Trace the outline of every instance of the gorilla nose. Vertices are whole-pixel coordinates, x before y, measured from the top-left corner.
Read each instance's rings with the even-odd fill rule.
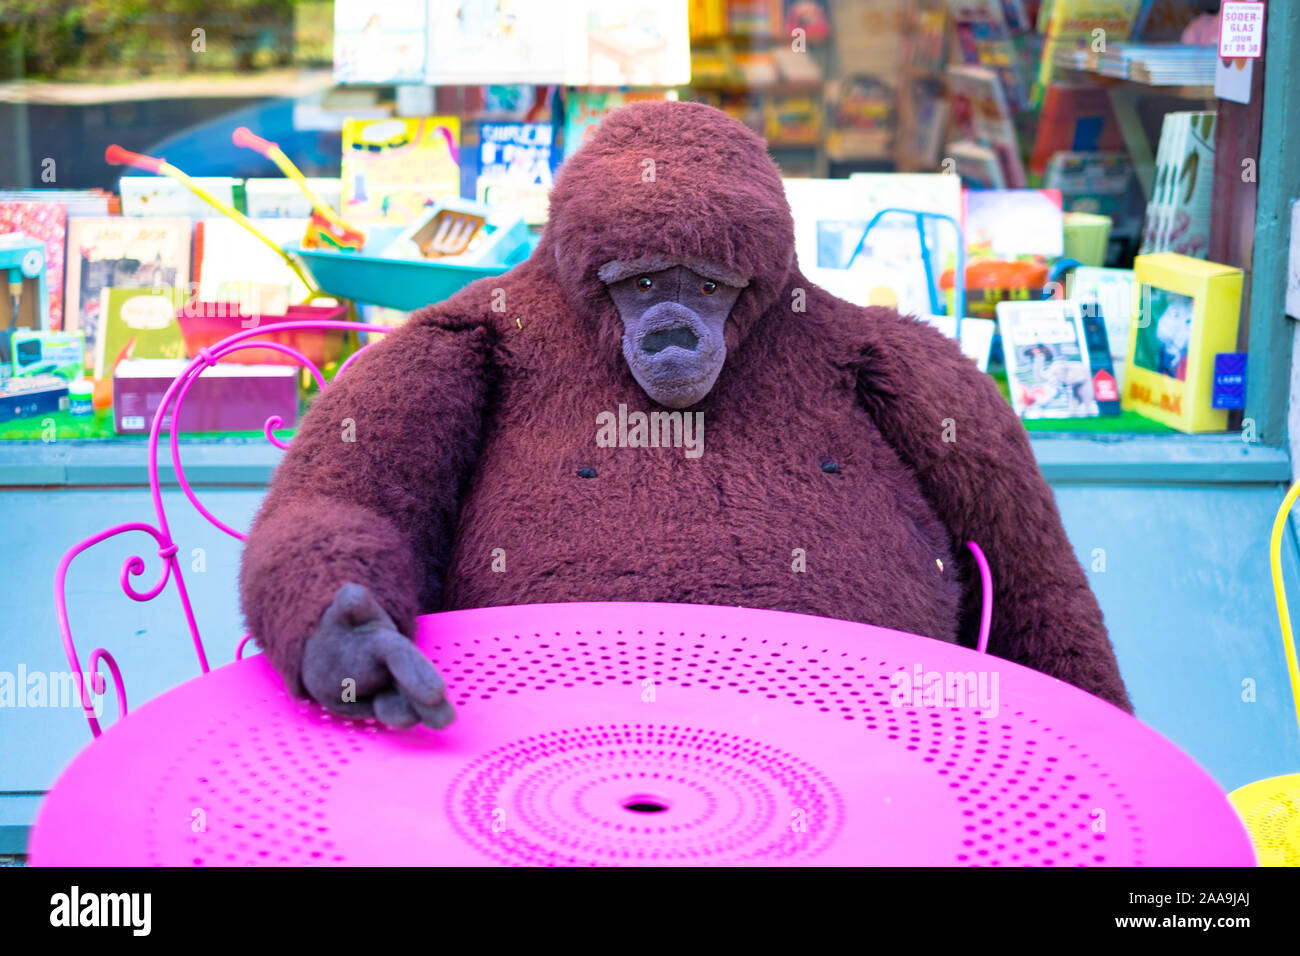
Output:
[[[671,346],[675,346],[686,351],[695,351],[699,344],[699,338],[692,329],[682,326],[649,332],[641,341],[641,350],[647,354],[654,355]]]

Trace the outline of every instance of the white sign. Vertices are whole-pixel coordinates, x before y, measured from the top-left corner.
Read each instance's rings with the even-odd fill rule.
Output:
[[[1260,0],[1226,0],[1222,5],[1220,23],[1219,56],[1226,59],[1241,58],[1258,58],[1262,56],[1265,28],[1265,3]]]
[[[1300,320],[1300,201],[1295,201],[1292,206],[1291,231],[1286,309],[1287,313]]]

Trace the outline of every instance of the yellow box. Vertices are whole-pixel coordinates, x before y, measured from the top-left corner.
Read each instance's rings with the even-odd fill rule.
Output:
[[[1222,431],[1228,428],[1228,411],[1211,407],[1215,354],[1236,351],[1243,279],[1243,270],[1174,253],[1160,253],[1136,257],[1133,319],[1130,329],[1122,407],[1187,433]]]

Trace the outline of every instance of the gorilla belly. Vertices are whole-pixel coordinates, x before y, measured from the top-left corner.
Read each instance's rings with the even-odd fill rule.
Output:
[[[956,638],[961,593],[949,535],[928,506],[914,478],[866,420],[860,420],[850,443],[823,436],[779,446],[712,431],[704,454],[692,460],[675,448],[600,448],[572,443],[572,433],[533,435],[528,447],[489,441],[467,495],[438,605],[445,609],[544,602],[644,601],[739,605],[849,619],[951,641]]]

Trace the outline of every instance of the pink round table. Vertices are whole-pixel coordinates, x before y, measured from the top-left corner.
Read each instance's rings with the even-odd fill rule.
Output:
[[[116,723],[74,760],[45,799],[31,838],[30,862],[41,865],[491,865],[733,865],[1251,865],[1255,861],[1246,833],[1221,790],[1194,762],[1144,724],[1071,686],[994,657],[911,635],[840,621],[776,612],[694,605],[614,604],[518,605],[423,617],[418,640],[447,680],[459,717],[450,729],[401,731],[334,718],[314,704],[290,698],[267,662],[254,656],[172,689]]]

